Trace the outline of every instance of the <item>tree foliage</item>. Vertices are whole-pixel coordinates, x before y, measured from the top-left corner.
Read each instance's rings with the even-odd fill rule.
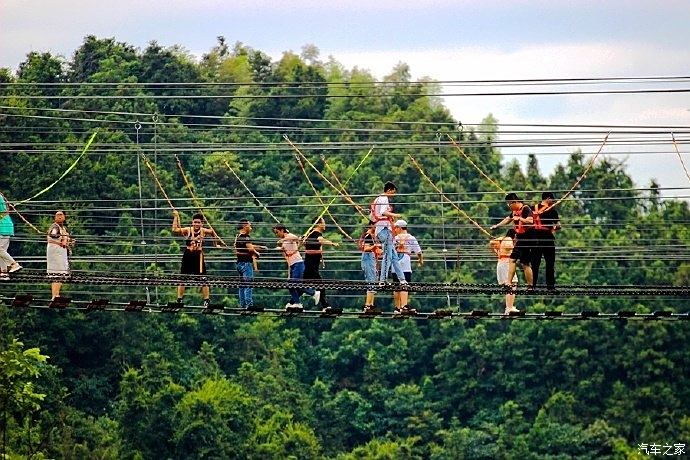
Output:
[[[135,315],[11,310],[1,306],[2,346],[0,353],[0,400],[9,416],[3,424],[10,458],[275,458],[394,459],[635,458],[638,443],[685,442],[690,434],[690,344],[683,323],[531,322],[474,323],[470,322],[305,321],[265,318],[226,319],[185,315]],[[198,62],[180,47],[165,48],[152,41],[143,51],[115,39],[88,36],[69,61],[44,53],[29,53],[14,75],[5,69],[0,75],[2,83],[71,83],[65,86],[0,85],[1,104],[14,108],[3,115],[2,143],[56,145],[54,152],[37,153],[28,148],[3,155],[0,188],[18,200],[49,184],[74,160],[70,155],[92,132],[91,111],[105,112],[98,143],[119,148],[87,155],[70,177],[53,188],[45,198],[76,208],[71,230],[81,238],[76,270],[111,270],[98,256],[138,256],[148,262],[122,262],[129,271],[177,271],[181,241],[171,239],[167,213],[152,210],[140,235],[137,154],[143,152],[155,162],[160,181],[176,201],[189,199],[174,159],[155,146],[176,143],[181,161],[218,232],[230,240],[237,219],[268,220],[226,168],[225,161],[292,226],[309,225],[316,200],[279,135],[288,134],[297,142],[323,141],[322,149],[305,153],[322,171],[321,153],[340,177],[349,176],[366,150],[343,156],[328,143],[382,144],[347,186],[355,196],[378,192],[384,180],[396,179],[401,192],[438,196],[406,158],[411,152],[441,188],[460,202],[481,200],[469,210],[485,224],[504,216],[504,207],[494,190],[455,150],[442,150],[436,139],[452,133],[470,157],[505,187],[527,191],[531,202],[542,188],[567,190],[581,174],[588,160],[577,150],[548,176],[540,172],[536,156],[529,157],[526,169],[516,161],[506,162],[494,144],[500,133],[491,114],[476,129],[460,128],[434,93],[433,81],[412,81],[409,67],[401,62],[378,84],[368,71],[321,59],[314,45],[276,60],[240,42],[230,46],[223,37]],[[565,224],[558,243],[573,253],[597,243],[613,251],[659,239],[681,249],[690,239],[688,203],[627,191],[634,184],[623,163],[604,158],[595,164],[584,183],[559,209]],[[403,204],[403,214],[419,218],[418,240],[442,241],[449,252],[427,251],[444,261],[418,272],[419,280],[488,283],[488,268],[465,263],[466,245],[485,245],[483,238],[451,208],[431,199]],[[688,257],[653,260],[637,255],[618,260],[605,258],[571,260],[558,274],[558,284],[690,284]],[[538,300],[533,310],[686,310],[688,305],[669,299],[565,298]],[[44,237],[24,237],[17,248],[22,256],[38,258],[45,254]],[[141,192],[148,209],[160,207],[163,200],[144,168]],[[176,99],[174,88],[142,83],[198,83],[187,94],[224,97]],[[496,299],[452,298],[460,309],[484,309]],[[398,129],[428,145],[414,150],[395,144]],[[426,309],[445,307],[451,299],[413,297],[412,304]],[[105,292],[115,300],[146,296],[146,292],[114,288]],[[336,278],[339,270],[358,271],[358,264],[329,262],[325,273]],[[337,219],[351,229],[364,223],[349,207]],[[232,147],[252,143],[276,145],[257,155]],[[208,260],[217,272],[228,271],[226,257]],[[256,292],[259,303],[277,302],[276,293]],[[237,305],[233,293],[213,292],[228,306]],[[48,214],[39,209],[33,223],[47,229]],[[49,107],[77,112],[42,119]],[[327,120],[327,130],[301,130],[315,125],[307,119]],[[94,204],[94,199],[120,202],[117,210]],[[333,304],[353,308],[352,301],[333,294]],[[333,194],[324,182],[313,176],[319,192]],[[139,238],[155,242],[156,260]],[[216,150],[201,154],[194,147],[213,143]],[[281,206],[293,200],[310,212]],[[256,237],[266,239],[269,231],[262,227]],[[109,99],[73,98],[105,94]],[[160,292],[161,302],[175,293]],[[182,210],[188,219],[195,205]],[[58,98],[22,99],[26,95]],[[138,114],[125,120],[119,112]]]

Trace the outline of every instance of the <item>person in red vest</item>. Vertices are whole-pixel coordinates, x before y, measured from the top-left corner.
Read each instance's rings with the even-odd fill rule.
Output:
[[[512,222],[516,233],[516,240],[514,248],[510,255],[508,280],[512,280],[515,274],[518,260],[525,275],[526,284],[528,289],[533,289],[533,275],[531,267],[531,251],[533,243],[533,213],[531,208],[523,202],[516,193],[507,193],[505,200],[511,211],[510,215],[506,217],[499,223],[491,227],[492,230]]]
[[[533,210],[534,234],[534,244],[531,253],[531,266],[533,274],[533,280],[535,287],[538,280],[540,266],[542,257],[544,258],[545,264],[546,285],[549,290],[555,290],[555,234],[561,227],[558,214],[553,206],[554,200],[554,193],[546,191],[542,193],[542,200],[539,204],[535,205]]]
[[[381,244],[383,253],[379,275],[379,283],[382,284],[386,281],[391,268],[396,275],[400,285],[407,285],[404,275],[399,263],[395,247],[393,232],[393,221],[402,217],[400,214],[393,212],[393,208],[389,200],[397,193],[397,187],[391,181],[384,184],[383,194],[378,196],[370,205],[370,220],[375,223],[375,236]]]

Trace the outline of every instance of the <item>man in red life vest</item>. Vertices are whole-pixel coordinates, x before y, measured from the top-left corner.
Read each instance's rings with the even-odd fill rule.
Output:
[[[534,245],[531,252],[531,266],[533,274],[534,285],[536,285],[538,280],[540,263],[543,256],[545,263],[545,272],[547,289],[551,290],[555,289],[555,234],[561,227],[557,211],[552,207],[554,202],[554,194],[551,192],[542,192],[542,202],[534,206],[533,214],[534,224]]]
[[[497,224],[491,227],[492,230],[512,222],[516,233],[516,242],[510,256],[508,280],[512,280],[516,271],[516,265],[519,260],[525,276],[526,284],[528,289],[533,289],[533,275],[531,265],[531,247],[533,244],[533,214],[531,208],[527,205],[518,197],[516,193],[510,193],[506,195],[505,200],[509,207],[512,213]]]

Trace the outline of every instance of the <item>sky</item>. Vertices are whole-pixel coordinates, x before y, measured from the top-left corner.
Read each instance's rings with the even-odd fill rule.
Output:
[[[230,44],[239,41],[278,59],[285,50],[299,52],[304,45],[315,44],[324,60],[331,56],[349,68],[362,67],[381,79],[400,61],[409,64],[413,78],[429,77],[436,80],[682,76],[690,76],[690,2],[669,0],[652,1],[468,0],[376,0],[323,1],[309,0],[205,0],[187,1],[163,0],[102,2],[79,0],[0,0],[0,66],[15,69],[29,51],[50,52],[70,58],[87,34],[112,38],[143,48],[154,39],[164,46],[180,45],[199,57],[216,44],[216,37],[222,35]],[[466,124],[479,123],[489,112],[501,123],[629,125],[670,125],[690,128],[690,92],[673,94],[445,97],[445,103],[455,118]],[[686,176],[670,143],[647,155],[634,154],[636,149],[605,146],[603,153],[625,161],[637,185],[644,188],[653,177],[664,187],[690,187],[690,179]],[[536,151],[543,171],[548,174],[556,163],[566,158],[547,151]],[[686,164],[690,167],[690,135],[679,135],[679,147]],[[502,149],[504,155],[524,160],[525,149]],[[690,190],[666,191],[665,196],[690,195]],[[582,152],[593,153],[597,146],[583,146]]]

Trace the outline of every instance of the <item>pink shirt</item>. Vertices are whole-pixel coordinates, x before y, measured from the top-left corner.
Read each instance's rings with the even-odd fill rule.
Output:
[[[286,258],[288,265],[290,266],[294,264],[303,260],[299,252],[299,242],[298,237],[293,234],[289,233],[282,239],[278,241],[281,247]]]

